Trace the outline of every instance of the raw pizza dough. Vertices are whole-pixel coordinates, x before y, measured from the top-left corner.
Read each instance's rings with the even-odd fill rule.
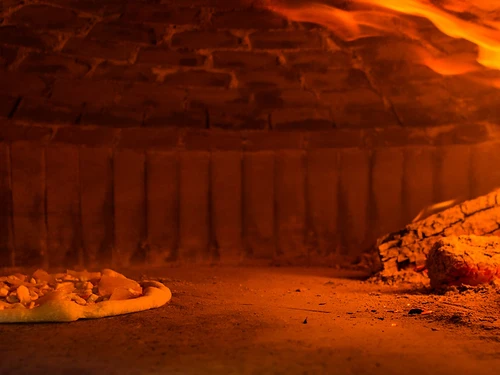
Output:
[[[52,275],[42,270],[37,270],[32,276],[17,274],[0,277],[0,323],[62,322],[68,322],[80,319],[94,319],[136,312],[161,307],[171,299],[171,291],[160,282],[149,280],[138,283],[112,270],[106,269],[101,272],[80,272],[70,271]]]

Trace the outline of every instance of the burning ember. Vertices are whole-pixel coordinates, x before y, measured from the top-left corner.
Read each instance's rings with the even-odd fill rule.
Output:
[[[390,35],[410,40],[413,45],[406,51],[402,51],[402,57],[423,65],[442,75],[456,75],[489,70],[496,70],[500,68],[500,7],[497,1],[485,0],[472,2],[460,0],[376,0],[351,1],[325,0],[319,2],[293,0],[264,0],[265,6],[293,21],[316,23],[329,29],[344,42],[351,42],[364,38]],[[422,20],[425,19],[444,34],[450,37],[463,39],[473,44],[474,49],[467,53],[448,54],[435,44],[425,32],[429,25]],[[476,77],[476,81],[499,86],[500,81],[486,80]]]

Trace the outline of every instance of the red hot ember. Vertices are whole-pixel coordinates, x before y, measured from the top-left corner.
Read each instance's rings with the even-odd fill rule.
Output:
[[[428,273],[432,287],[437,288],[449,286],[456,286],[467,285],[474,286],[491,282],[500,276],[500,237],[492,236],[487,237],[470,235],[468,236],[459,236],[445,237],[436,242],[428,255],[427,264]]]

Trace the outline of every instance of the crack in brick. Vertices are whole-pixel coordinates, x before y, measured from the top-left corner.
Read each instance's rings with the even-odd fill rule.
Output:
[[[23,98],[21,97],[20,97],[16,99],[12,108],[7,117],[7,118],[12,119],[15,114],[21,103]]]

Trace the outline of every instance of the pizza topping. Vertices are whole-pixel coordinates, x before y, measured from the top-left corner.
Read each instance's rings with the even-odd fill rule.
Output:
[[[101,274],[100,272],[96,272],[80,271],[81,272],[69,270],[68,269],[67,274],[74,277],[79,280],[84,282],[87,281],[93,280],[97,280],[101,278]]]
[[[75,294],[72,294],[71,296],[71,300],[75,302],[80,305],[86,305],[87,303],[87,301],[79,296]]]
[[[44,270],[39,269],[33,273],[32,278],[34,278],[37,283],[43,283],[41,282],[47,283],[51,283],[55,282],[55,278]]]
[[[101,296],[110,296],[118,289],[123,289],[127,290],[130,289],[135,292],[142,293],[142,288],[136,281],[122,277],[103,275],[100,280],[98,284],[98,294]]]
[[[55,290],[56,290],[67,293],[72,293],[76,288],[74,284],[75,283],[69,282],[62,282],[64,283],[60,283],[56,284]]]
[[[22,285],[21,285],[17,288],[16,293],[17,291],[17,296],[19,300],[22,304],[30,304],[31,300],[30,292],[28,288],[26,286]]]
[[[85,271],[79,272],[69,270],[65,273],[50,274],[43,270],[37,270],[31,276],[16,274],[0,278],[0,310],[4,309],[23,308],[31,309],[48,302],[62,300],[71,301],[79,305],[93,304],[109,300],[122,300],[135,298],[142,295],[142,288],[140,284],[112,270],[106,269],[102,273]]]
[[[63,292],[57,291],[50,291],[44,295],[37,300],[37,305],[40,305],[49,302],[49,301],[64,300],[67,295],[66,296]]]
[[[16,303],[20,302],[20,301],[17,296],[18,295],[12,294],[10,294],[10,295],[6,297],[6,301],[9,303]]]
[[[0,297],[6,297],[9,293],[9,289],[5,286],[1,286],[0,289]]]
[[[122,288],[118,288],[113,291],[113,292],[109,298],[111,300],[124,300],[134,298],[138,296],[138,292],[133,289],[129,288],[128,289]]]

